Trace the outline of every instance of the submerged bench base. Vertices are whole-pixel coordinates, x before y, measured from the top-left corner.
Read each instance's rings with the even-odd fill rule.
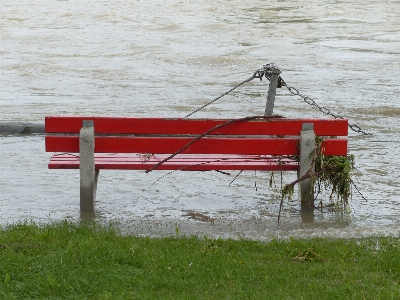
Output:
[[[93,212],[96,193],[99,170],[127,170],[206,171],[254,170],[265,171],[297,171],[298,178],[313,170],[316,147],[316,134],[322,138],[321,155],[347,155],[347,139],[341,139],[337,136],[347,136],[347,120],[317,120],[307,119],[303,120],[268,117],[263,116],[233,120],[197,119],[130,118],[110,117],[60,117],[46,117],[46,151],[56,153],[52,156],[48,165],[49,169],[80,169],[80,204],[81,212]],[[314,209],[314,199],[312,183],[309,178],[299,182],[299,193],[304,210]]]

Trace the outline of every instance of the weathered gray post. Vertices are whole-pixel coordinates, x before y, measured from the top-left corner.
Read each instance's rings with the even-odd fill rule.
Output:
[[[304,123],[302,126],[302,130],[300,134],[300,167],[298,173],[298,178],[304,175],[308,171],[315,172],[314,158],[316,142],[312,123]],[[314,192],[311,179],[309,178],[302,180],[299,184],[299,194],[301,197],[301,211],[309,211],[314,209]]]
[[[273,113],[274,104],[275,100],[276,92],[278,81],[279,75],[281,71],[271,63],[270,66],[271,71],[267,72],[269,73],[270,80],[268,92],[266,107],[265,112],[265,116],[271,116]]]
[[[95,171],[94,154],[94,125],[92,120],[83,120],[83,126],[80,131],[79,148],[80,146],[80,208],[81,212],[94,212],[94,204],[96,192],[99,170]]]

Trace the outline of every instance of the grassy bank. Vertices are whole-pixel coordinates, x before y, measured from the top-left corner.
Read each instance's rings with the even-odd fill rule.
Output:
[[[400,238],[386,237],[346,240],[332,240],[322,239],[261,242],[172,237],[159,239],[119,235],[116,230],[95,225],[76,225],[66,222],[60,224],[41,226],[29,224],[12,225],[0,230],[0,299],[216,299],[400,299]]]

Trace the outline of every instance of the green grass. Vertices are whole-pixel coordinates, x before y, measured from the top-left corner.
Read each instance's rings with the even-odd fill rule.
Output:
[[[261,242],[245,240],[200,239],[196,237],[145,238],[132,236],[121,236],[116,229],[94,225],[77,225],[67,222],[52,225],[18,224],[0,228],[0,299],[400,299],[400,237],[377,237],[361,239],[320,239]]]

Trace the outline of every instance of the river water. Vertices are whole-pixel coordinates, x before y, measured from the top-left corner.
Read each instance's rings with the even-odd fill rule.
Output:
[[[211,234],[215,236],[244,237],[264,239],[276,236],[311,236],[315,235],[356,236],[371,234],[399,233],[400,221],[400,96],[400,6],[398,1],[259,1],[79,1],[17,1],[3,0],[0,9],[1,106],[0,121],[43,122],[46,115],[97,115],[183,117],[249,77],[265,63],[274,62],[281,70],[285,81],[333,112],[347,118],[373,136],[367,136],[350,131],[349,150],[356,158],[355,183],[362,196],[354,189],[350,212],[338,213],[329,211],[317,212],[313,223],[301,220],[298,202],[285,203],[282,223],[277,225],[280,179],[278,174],[274,174],[274,189],[269,187],[270,173],[244,172],[229,186],[236,173],[229,176],[214,172],[153,172],[105,171],[100,174],[95,218],[108,222],[116,222],[137,233],[160,233]],[[0,187],[0,217],[3,224],[23,220],[46,221],[64,219],[79,220],[79,179],[77,171],[47,170],[47,163],[51,153],[44,153],[44,137],[40,135],[1,135],[0,140],[1,154]],[[193,116],[228,118],[263,114],[268,86],[266,81],[253,80]],[[324,118],[322,113],[283,88],[278,90],[274,112],[288,117]],[[293,181],[294,174],[284,174],[283,183]],[[330,195],[321,195],[319,200],[326,201]]]

